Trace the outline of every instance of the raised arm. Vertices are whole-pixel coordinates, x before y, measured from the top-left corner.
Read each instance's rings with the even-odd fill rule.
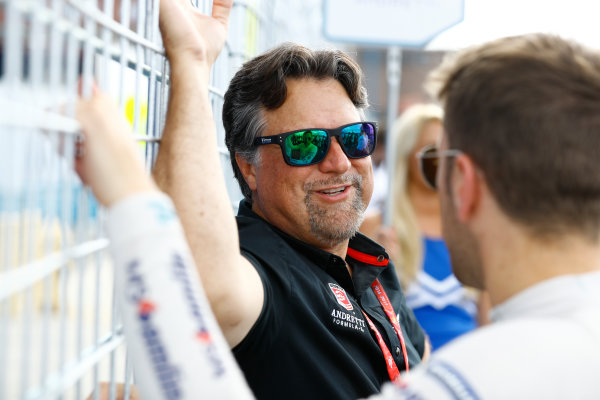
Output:
[[[211,305],[230,346],[238,344],[246,335],[258,317],[264,300],[262,284],[256,271],[240,253],[236,222],[226,188],[217,147],[216,130],[208,95],[208,86],[210,70],[225,41],[232,0],[214,0],[212,16],[202,15],[185,0],[161,0],[160,27],[171,69],[171,83],[169,105],[165,127],[154,171],[154,176],[159,187],[172,198],[183,225],[187,239]]]
[[[138,388],[142,399],[195,399],[199,398],[222,399],[249,399],[253,397],[219,329],[201,288],[191,255],[172,204],[168,197],[158,191],[150,177],[146,174],[131,137],[127,124],[112,101],[94,89],[93,97],[79,102],[77,114],[85,140],[77,157],[75,167],[83,181],[91,187],[99,202],[108,208],[107,228],[115,269],[115,292],[125,327],[129,354],[132,356]],[[107,385],[100,387],[100,392],[108,396]],[[117,398],[123,398],[122,385],[117,392]],[[132,398],[138,398],[134,389]]]

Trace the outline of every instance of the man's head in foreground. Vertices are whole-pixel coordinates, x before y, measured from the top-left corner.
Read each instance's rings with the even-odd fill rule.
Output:
[[[539,263],[541,254],[560,254],[561,246],[585,248],[598,246],[600,227],[600,172],[598,168],[598,150],[600,146],[600,53],[551,35],[533,34],[501,39],[459,53],[444,62],[431,76],[430,85],[445,107],[445,132],[440,148],[440,172],[437,179],[442,203],[444,236],[449,247],[455,273],[465,284],[485,289],[491,281],[498,285],[512,286],[513,293],[537,281],[561,274],[583,272],[587,268],[576,260],[566,266],[553,266],[551,257],[544,267],[509,271],[512,266],[511,259],[536,255],[531,264]],[[511,294],[509,290],[495,300],[501,300]]]

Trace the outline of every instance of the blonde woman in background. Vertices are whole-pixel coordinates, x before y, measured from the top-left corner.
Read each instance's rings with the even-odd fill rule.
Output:
[[[456,337],[477,327],[477,310],[474,293],[464,288],[452,273],[448,251],[442,238],[440,205],[437,192],[424,181],[419,170],[419,155],[428,150],[434,149],[442,135],[443,110],[435,104],[418,104],[407,109],[397,121],[391,132],[395,140],[388,144],[395,145],[395,163],[392,188],[392,230],[382,227],[382,218],[380,214],[367,217],[360,230],[382,243],[390,252],[406,295],[407,304],[414,312],[419,322],[429,336],[434,350]]]

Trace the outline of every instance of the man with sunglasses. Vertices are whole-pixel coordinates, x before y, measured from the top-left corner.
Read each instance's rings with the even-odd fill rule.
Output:
[[[396,379],[400,372],[418,364],[426,353],[426,337],[406,304],[393,266],[383,248],[357,232],[372,193],[373,179],[370,155],[376,146],[376,123],[363,120],[367,98],[358,64],[341,51],[313,51],[299,45],[285,44],[247,62],[233,78],[223,100],[223,122],[232,166],[244,197],[235,220],[225,187],[207,94],[210,68],[225,38],[231,1],[213,1],[213,19],[195,13],[188,1],[161,1],[161,30],[172,73],[169,109],[154,174],[159,187],[172,197],[181,219],[211,306],[230,346],[256,396],[261,399],[306,398],[345,399],[363,397],[378,392],[384,382]]]

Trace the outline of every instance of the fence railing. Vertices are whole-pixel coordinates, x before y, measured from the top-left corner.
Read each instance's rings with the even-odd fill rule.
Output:
[[[79,87],[86,96],[94,82],[113,97],[131,124],[132,140],[136,140],[149,172],[157,153],[168,99],[169,67],[164,55],[158,29],[158,0],[0,0],[0,399],[69,399],[98,398],[98,382],[107,381],[113,397],[116,382],[126,382],[126,398],[134,375],[127,358],[124,337],[114,301],[112,265],[106,253],[109,243],[103,231],[104,212],[73,171],[74,158],[79,126],[74,116]],[[224,143],[220,116],[224,92],[232,75],[244,61],[290,35],[288,19],[296,18],[308,9],[318,7],[319,1],[287,2],[243,0],[235,2],[227,44],[213,70],[210,92],[220,143]],[[229,156],[224,146],[220,150],[233,207],[241,196],[229,167]],[[312,38],[319,22],[310,17],[303,40]],[[210,12],[212,2],[193,0],[193,4],[204,13]]]

